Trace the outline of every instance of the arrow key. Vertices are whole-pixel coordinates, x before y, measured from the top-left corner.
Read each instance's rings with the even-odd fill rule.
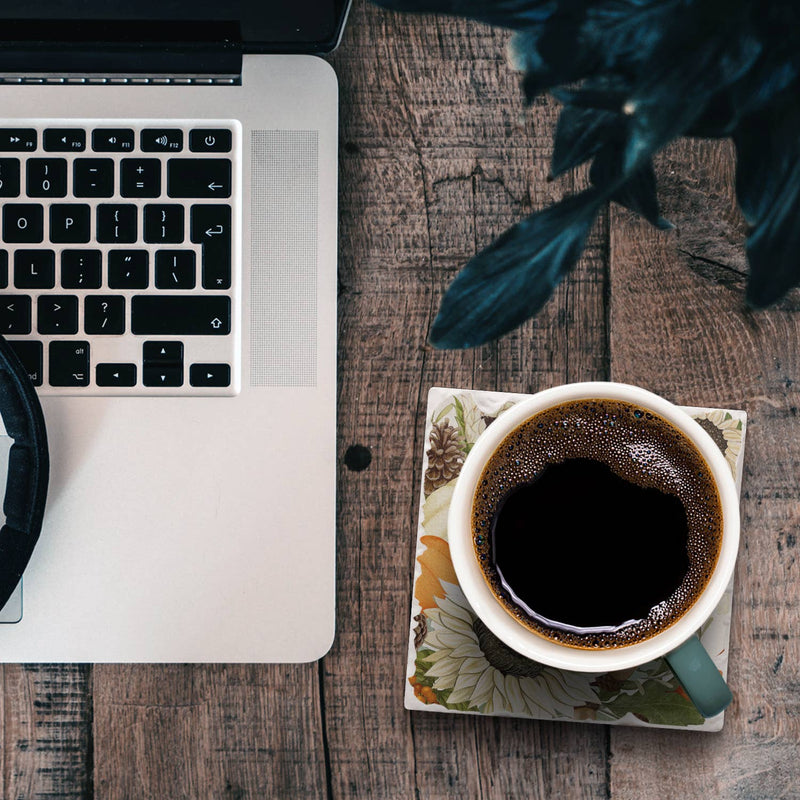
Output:
[[[199,363],[190,365],[190,385],[194,387],[226,387],[230,385],[231,379],[231,374],[230,365],[225,363]]]
[[[146,341],[143,345],[143,362],[147,365],[179,364],[183,362],[183,342],[173,340],[171,341]]]
[[[143,368],[143,382],[146,387],[177,387],[183,385],[183,369],[181,365],[163,365],[155,366],[145,364]]]
[[[96,384],[99,386],[118,387],[131,387],[136,385],[136,375],[137,369],[135,364],[127,363],[102,363],[96,365]]]

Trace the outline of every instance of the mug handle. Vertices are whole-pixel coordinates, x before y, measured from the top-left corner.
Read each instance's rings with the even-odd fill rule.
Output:
[[[701,715],[706,718],[715,716],[723,711],[732,701],[732,693],[697,636],[695,634],[677,648],[666,655],[666,660]]]

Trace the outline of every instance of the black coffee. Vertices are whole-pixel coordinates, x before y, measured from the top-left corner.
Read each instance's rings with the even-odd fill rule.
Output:
[[[502,604],[522,623],[545,637],[577,648],[606,648],[623,646],[647,639],[668,627],[690,608],[706,585],[718,557],[722,532],[721,504],[711,471],[694,445],[674,426],[654,413],[620,401],[590,400],[566,403],[536,415],[507,436],[483,470],[473,504],[473,532],[476,551],[488,583]]]

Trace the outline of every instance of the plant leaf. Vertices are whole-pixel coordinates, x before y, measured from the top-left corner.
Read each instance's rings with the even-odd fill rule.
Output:
[[[746,247],[750,268],[746,297],[749,304],[757,308],[765,307],[779,299],[791,288],[800,283],[800,226],[796,223],[800,215],[800,113],[794,87],[766,108],[745,118],[733,134],[738,154],[736,185],[738,201],[746,219],[753,227],[747,240]]]
[[[734,132],[733,137],[737,152],[736,185],[737,198],[742,211],[749,225],[757,225],[770,211],[783,184],[785,177],[800,157],[800,110],[797,103],[798,84],[775,100],[770,106],[744,118]]]
[[[714,2],[688,4],[685,12],[666,23],[661,39],[653,48],[641,72],[642,77],[628,104],[631,121],[630,132],[623,160],[624,173],[630,174],[673,138],[686,132],[699,117],[712,97],[741,78],[755,64],[762,52],[762,45],[748,26],[746,12],[742,5],[735,6],[727,13]]]
[[[800,283],[800,227],[797,222],[800,217],[800,160],[782,178],[781,185],[769,210],[756,225],[747,240],[746,247],[750,268],[746,297],[748,303],[754,308],[762,308],[780,299],[787,291]]]
[[[642,216],[653,225],[662,230],[673,229],[673,225],[661,216],[657,196],[655,175],[652,160],[646,162],[625,180],[622,176],[622,148],[616,144],[609,144],[600,151],[594,161],[590,170],[590,182],[599,188],[611,191],[610,199]]]
[[[618,113],[600,109],[584,108],[576,106],[566,106],[560,114],[555,135],[551,166],[551,177],[556,177],[588,160],[600,150],[608,140],[617,135],[623,127],[624,123]]]
[[[534,214],[511,228],[485,249],[470,260],[453,282],[443,300],[430,334],[430,342],[438,348],[465,348],[477,346],[506,333],[536,313],[548,299],[559,282],[578,260],[590,227],[605,198],[599,191],[591,189]]]

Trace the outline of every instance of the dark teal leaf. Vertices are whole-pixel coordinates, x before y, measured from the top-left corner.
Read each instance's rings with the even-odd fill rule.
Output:
[[[619,137],[624,129],[624,121],[618,113],[598,109],[567,106],[561,112],[556,130],[551,165],[551,175],[555,177],[585,162],[601,149],[607,141]]]
[[[591,225],[604,199],[597,190],[589,190],[536,213],[509,229],[492,244],[470,260],[453,282],[445,296],[430,335],[431,344],[440,348],[465,348],[477,346],[505,334],[536,313],[544,304],[560,281],[578,260]]]
[[[787,176],[800,158],[800,107],[797,100],[800,85],[796,85],[778,98],[768,107],[744,118],[734,132],[733,136],[737,152],[736,190],[740,207],[748,223],[756,226],[775,207],[777,195],[782,191]]]
[[[621,169],[622,149],[617,144],[613,143],[604,147],[597,155],[590,170],[590,180],[593,185],[610,192],[610,199],[642,216],[657,228],[664,230],[673,229],[673,225],[661,216],[657,196],[656,179],[652,160],[647,161],[627,178],[623,178]]]
[[[787,291],[800,283],[800,213],[800,159],[782,176],[772,204],[751,232],[747,240],[746,249],[750,267],[746,296],[747,301],[752,307],[761,308],[767,306],[780,299]]]
[[[746,298],[752,307],[764,307],[778,300],[790,289],[800,283],[800,175],[800,108],[798,104],[796,87],[792,87],[769,106],[743,119],[734,135],[737,152],[737,169],[736,186],[739,203],[747,221],[753,226],[747,240],[746,248],[750,267]]]
[[[623,161],[625,174],[634,171],[669,141],[689,130],[715,95],[741,78],[757,61],[763,50],[763,45],[754,35],[742,4],[726,5],[709,1],[704,3],[695,2],[685,6],[686,11],[665,23],[662,35],[643,64],[638,83],[626,107],[631,117],[630,133]]]
[[[742,78],[711,97],[700,115],[686,131],[687,135],[699,137],[720,138],[732,136],[744,117],[760,110],[773,101],[800,77],[800,41],[794,40],[792,52],[785,52],[780,47],[772,48],[761,56],[757,62]]]

